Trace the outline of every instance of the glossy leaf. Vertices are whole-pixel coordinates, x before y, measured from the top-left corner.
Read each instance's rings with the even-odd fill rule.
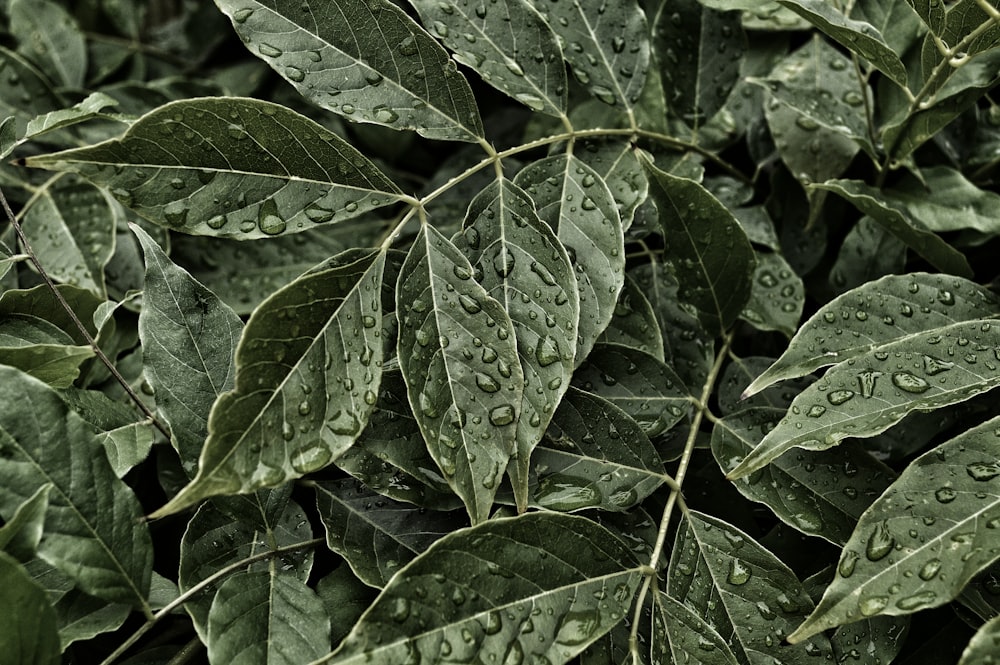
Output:
[[[153,429],[148,422],[140,421],[141,413],[131,405],[112,400],[102,392],[95,390],[83,390],[70,388],[59,393],[63,400],[92,427],[98,441],[103,447],[115,475],[120,478],[147,456],[153,443]]]
[[[294,665],[312,661],[326,653],[330,632],[330,622],[322,603],[313,590],[294,577],[266,571],[237,573],[226,579],[215,596],[209,613],[207,642],[209,662],[213,664],[232,663]]]
[[[424,23],[453,53],[458,62],[476,71],[484,81],[535,111],[557,116],[565,115],[567,77],[561,49],[554,33],[528,0],[505,0],[501,3],[471,5],[467,2],[443,3],[432,0],[412,0]]]
[[[921,19],[930,29],[934,34],[939,34],[943,31],[945,24],[945,17],[946,7],[939,2],[932,0],[907,0]]]
[[[890,206],[906,213],[908,217],[916,221],[929,230],[937,233],[967,229],[971,229],[986,235],[1000,234],[1000,226],[994,212],[1000,205],[1000,195],[980,188],[968,180],[961,172],[946,166],[936,166],[921,170],[922,183],[909,179],[883,191],[880,197]]]
[[[691,397],[683,382],[670,367],[638,349],[617,344],[597,344],[588,359],[573,374],[573,385],[583,390],[594,394],[612,403],[637,422],[649,437],[654,437],[668,430],[683,418],[691,403]]]
[[[849,231],[842,244],[836,260],[830,271],[829,283],[837,295],[856,288],[889,274],[897,274],[905,272],[907,249],[906,245],[875,222],[870,217],[864,216]]]
[[[789,637],[793,641],[806,638],[822,630],[867,616],[908,614],[920,609],[942,605],[956,598],[973,576],[1000,557],[1000,541],[993,526],[1000,515],[1000,497],[993,485],[1000,472],[996,462],[997,431],[1000,420],[995,418],[971,429],[917,458],[863,515],[841,556],[837,574],[812,615]]]
[[[79,377],[81,365],[95,355],[91,346],[74,345],[74,340],[59,328],[43,319],[32,316],[18,315],[7,315],[0,322],[0,363],[16,368],[56,388],[67,388]]]
[[[39,557],[72,577],[82,590],[104,599],[144,607],[149,586],[152,560],[152,546],[146,525],[140,521],[142,510],[131,490],[116,477],[87,425],[49,387],[14,369],[0,366],[0,452],[0,512],[8,516],[46,484],[52,484],[45,521],[45,532],[38,548]]]
[[[487,519],[495,493],[515,447],[516,427],[522,406],[523,374],[517,351],[514,326],[504,308],[472,276],[474,267],[435,227],[425,226],[417,237],[402,268],[397,287],[398,316],[400,323],[398,351],[400,365],[408,390],[408,398],[429,451],[452,489],[461,497],[474,524]],[[509,259],[508,249],[501,249],[502,257]]]
[[[358,579],[348,565],[342,564],[331,573],[320,579],[316,585],[316,592],[325,606],[326,612],[330,618],[332,644],[336,645],[340,643],[377,595],[378,591],[366,585]]]
[[[805,376],[787,380],[779,386],[771,386],[751,395],[744,396],[744,391],[750,383],[774,362],[774,358],[763,356],[753,356],[741,357],[731,356],[730,361],[723,370],[718,386],[716,397],[721,415],[726,416],[754,407],[772,407],[787,410],[796,395],[815,380],[814,376]]]
[[[624,511],[635,506],[663,483],[672,481],[663,471],[662,461],[647,437],[636,422],[611,403],[595,395],[573,388],[565,396],[550,425],[545,446],[537,448],[532,457],[532,464],[539,481],[532,496],[535,504],[550,510],[570,512],[594,507],[611,511]]]
[[[262,490],[249,495],[216,499],[202,505],[189,522],[180,544],[179,589],[186,591],[220,570],[245,558],[265,552],[270,548],[290,546],[310,539],[314,535],[301,507],[289,500],[291,486],[273,490]],[[314,556],[310,549],[284,555],[280,560],[259,562],[245,567],[244,572],[274,571],[275,576],[291,577],[303,583],[309,578]],[[194,597],[184,605],[202,639],[208,639],[209,614],[217,587],[212,588]]]
[[[626,275],[623,287],[613,312],[613,316],[608,326],[598,339],[598,343],[612,343],[624,345],[652,355],[660,361],[664,360],[663,336],[655,313],[649,300],[633,279]]]
[[[568,661],[622,620],[641,579],[641,566],[629,549],[606,529],[585,518],[549,513],[531,513],[518,517],[493,520],[444,536],[394,577],[334,654],[324,661],[345,665],[369,661],[404,662],[408,659],[439,661],[442,651],[453,660],[480,658],[501,662],[505,659]]]
[[[657,52],[665,58],[662,74],[668,107],[690,127],[696,131],[721,109],[739,77],[741,60],[746,47],[746,38],[740,20],[740,14],[734,11],[722,12],[703,6],[696,0],[673,1],[659,13],[654,30]]]
[[[781,380],[802,376],[822,367],[835,364],[864,353],[876,347],[910,335],[966,320],[991,317],[1000,311],[1000,298],[987,289],[962,278],[922,273],[891,275],[859,287],[839,296],[822,307],[801,326],[782,356],[747,388],[744,395],[749,396]]]
[[[953,70],[960,69],[966,57],[973,57],[996,46],[1000,35],[1000,26],[997,26],[990,13],[981,3],[974,0],[960,0],[949,7],[944,16],[944,21],[940,31],[940,38],[945,46],[956,46],[975,30],[974,38],[962,44],[962,53],[946,56],[935,43],[933,37],[929,36],[924,39],[921,60],[924,81],[933,86],[937,83],[937,87],[953,73],[946,68],[944,77],[933,77],[933,73],[938,66],[946,66]],[[995,10],[995,2],[987,2],[986,7],[992,6]],[[955,63],[945,62],[955,57],[959,58]]]
[[[805,288],[801,279],[791,268],[781,254],[765,252],[755,252],[756,261],[750,298],[741,314],[742,318],[759,330],[776,330],[791,338],[795,334],[805,301]]]
[[[576,356],[577,365],[585,358],[600,334],[611,321],[618,295],[624,283],[624,235],[614,198],[606,183],[595,171],[574,156],[557,155],[536,161],[517,174],[514,182],[524,189],[535,203],[540,218],[556,230],[558,238],[567,251],[576,270],[581,315],[579,323]]]
[[[692,609],[664,593],[657,592],[655,598],[656,615],[654,619],[655,633],[660,644],[659,649],[665,652],[668,648],[674,662],[690,663],[692,665],[735,665],[739,662],[727,643],[711,625]],[[658,646],[654,644],[651,648],[655,652]]]
[[[42,73],[21,56],[0,46],[0,61],[8,75],[0,79],[0,116],[5,117],[14,116],[16,125],[16,136],[21,136],[30,120],[37,116],[62,107],[62,102]]]
[[[607,184],[618,207],[623,228],[626,232],[632,224],[636,210],[648,196],[648,179],[637,156],[637,152],[629,142],[605,141],[582,141],[582,148],[574,152],[575,156],[592,168]]]
[[[26,562],[34,557],[43,533],[45,514],[48,508],[49,493],[54,485],[47,484],[42,486],[13,512],[5,517],[5,523],[0,529],[0,552],[4,552],[20,562]]]
[[[99,118],[108,119],[113,119],[124,122],[123,118],[107,113],[104,109],[119,104],[117,100],[103,92],[95,92],[71,107],[44,114],[32,119],[28,122],[21,142],[38,137],[47,133],[82,122]]]
[[[789,451],[758,472],[736,482],[736,488],[748,499],[765,504],[784,522],[805,533],[823,538],[840,545],[846,543],[861,515],[892,481],[895,474],[858,445],[844,444],[835,451]],[[714,426],[711,442],[712,452],[723,471],[733,468],[783,416],[783,410],[765,407],[745,410],[722,419]]]
[[[752,248],[742,228],[729,211],[710,193],[695,181],[675,176],[660,170],[649,162],[645,164],[650,176],[650,192],[659,209],[664,232],[668,239],[666,255],[679,269],[677,275],[685,300],[695,307],[702,322],[709,331],[718,334],[728,328],[737,318],[749,299],[751,290],[750,281],[755,262]]]
[[[87,52],[83,33],[71,14],[58,4],[49,0],[12,0],[9,6],[10,30],[18,37],[20,53],[37,64],[59,85],[69,87],[79,87],[83,85],[87,67]]]
[[[132,229],[142,246],[146,268],[142,305],[138,327],[143,350],[144,375],[156,394],[158,409],[171,429],[171,439],[188,474],[193,476],[199,455],[207,437],[209,411],[219,395],[232,389],[235,375],[233,357],[243,324],[232,310],[182,268],[175,265],[150,236],[134,225]],[[179,358],[188,359],[183,365],[178,363]]]
[[[382,361],[380,288],[385,260],[383,252],[350,251],[329,259],[273,295],[256,310],[247,323],[236,352],[235,390],[222,394],[213,404],[208,423],[209,436],[203,447],[195,479],[154,515],[159,517],[190,507],[208,496],[249,492],[262,487],[271,487],[325,467],[352,444],[366,424],[377,397]]]
[[[473,199],[461,233],[455,236],[455,245],[471,262],[475,279],[504,307],[513,325],[520,365],[524,376],[523,396],[516,425],[516,458],[508,468],[518,506],[523,510],[527,503],[529,458],[533,448],[540,441],[554,410],[568,387],[574,365],[580,309],[577,281],[569,257],[551,228],[539,219],[527,194],[507,179],[491,184]],[[495,383],[488,377],[476,381],[480,389],[492,390]],[[466,311],[479,305],[460,297],[459,302]]]
[[[301,231],[323,222],[340,221],[399,200],[399,190],[367,159],[345,141],[309,119],[285,107],[260,100],[221,97],[183,100],[167,104],[139,118],[121,137],[91,146],[27,159],[29,165],[55,170],[76,172],[109,189],[119,202],[155,223],[186,233],[251,239]]]
[[[0,650],[4,655],[4,662],[13,665],[55,665],[61,662],[56,617],[43,589],[37,585],[16,560],[0,550],[0,601],[6,609],[6,619],[0,629]]]
[[[865,58],[876,68],[904,89],[908,84],[906,70],[897,53],[888,45],[880,32],[868,22],[851,19],[823,0],[777,0],[781,5],[803,17],[828,36],[849,50]]]
[[[590,94],[606,104],[629,110],[636,104],[643,88],[650,57],[650,48],[647,23],[638,3],[627,0],[610,0],[598,6],[579,0],[555,3],[532,0],[535,7],[555,32],[563,46],[563,56],[570,65],[577,80],[584,85]]]
[[[261,58],[311,102],[351,120],[379,124],[398,129],[413,129],[426,138],[478,142],[484,133],[470,86],[443,48],[390,0],[346,0],[335,4],[323,1],[292,2],[288,0],[215,0],[253,54]]]
[[[668,569],[667,594],[683,604],[701,618],[728,643],[739,662],[762,662],[767,655],[786,665],[797,665],[815,662],[816,656],[829,655],[831,650],[828,640],[821,635],[804,645],[793,647],[782,644],[782,639],[814,606],[797,578],[782,562],[743,532],[721,520],[691,510],[678,530]]]
[[[793,447],[820,451],[834,446],[847,437],[869,437],[884,431],[915,410],[931,410],[964,401],[1000,385],[1000,376],[995,349],[1000,348],[1000,325],[986,321],[969,321],[954,324],[890,342],[836,365],[796,397],[787,415],[728,476],[736,478],[750,474]]]
[[[412,505],[393,501],[364,488],[351,479],[316,484],[317,507],[325,527],[328,548],[344,557],[360,580],[371,586],[382,589],[398,570],[428,548],[434,541],[467,523],[463,515],[445,512],[430,512]]]
[[[995,617],[979,627],[979,628],[963,652],[958,665],[988,665],[995,657],[1000,640],[1000,617]]]

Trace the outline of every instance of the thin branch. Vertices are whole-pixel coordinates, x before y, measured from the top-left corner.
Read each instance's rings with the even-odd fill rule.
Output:
[[[152,412],[136,393],[99,346],[60,291],[39,260],[14,213],[0,188],[0,203],[22,246],[25,253],[45,283],[72,321],[84,339],[91,347],[98,358],[106,367],[150,422],[169,440],[170,436],[169,432],[163,424],[158,421]]]

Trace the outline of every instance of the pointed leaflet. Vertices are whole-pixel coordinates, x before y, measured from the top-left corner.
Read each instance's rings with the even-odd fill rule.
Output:
[[[249,319],[237,349],[235,389],[219,396],[212,408],[208,424],[209,436],[200,455],[197,477],[154,516],[161,517],[193,505],[208,496],[249,492],[262,487],[269,487],[323,468],[351,445],[362,430],[375,403],[381,377],[382,356],[380,291],[386,254],[351,250],[320,264],[266,300]]]
[[[627,231],[632,224],[636,210],[646,199],[648,191],[648,181],[644,170],[637,156],[637,152],[628,141],[614,140],[594,140],[584,141],[578,139],[577,145],[581,148],[575,151],[575,155],[593,169],[607,184],[619,209],[623,229]]]
[[[19,144],[35,138],[48,132],[89,120],[98,118],[126,122],[125,118],[104,111],[107,107],[116,106],[119,102],[109,95],[102,92],[94,92],[73,106],[61,109],[35,117],[28,122],[24,135],[19,139]]]
[[[704,125],[722,108],[740,75],[740,66],[747,43],[738,11],[723,12],[705,7],[696,0],[673,0],[660,11],[652,30],[657,51],[665,60],[662,72],[667,103],[674,114],[695,130]]]
[[[146,267],[145,283],[139,321],[139,335],[142,343],[144,375],[156,394],[157,407],[171,428],[171,438],[189,475],[193,475],[197,460],[208,433],[208,414],[218,395],[232,389],[235,372],[233,357],[243,324],[233,311],[210,291],[173,263],[153,240],[137,226],[131,226],[143,249]]]
[[[907,2],[920,17],[923,22],[930,28],[931,32],[938,35],[942,33],[945,27],[945,21],[946,9],[945,5],[938,0],[907,0]]]
[[[19,52],[36,63],[61,87],[78,88],[83,86],[87,67],[87,50],[83,32],[72,16],[60,5],[49,0],[12,0],[8,8],[11,32],[16,35],[19,42]]]
[[[876,502],[863,514],[841,556],[837,574],[813,614],[789,637],[792,642],[844,623],[879,614],[900,615],[942,605],[956,598],[975,575],[1000,557],[1000,466],[996,452],[1000,439],[1000,417],[970,429],[914,460]]]
[[[834,446],[847,437],[869,437],[887,430],[913,410],[931,410],[965,401],[1000,384],[1000,323],[980,320],[954,324],[890,342],[837,365],[796,397],[786,416],[737,467],[729,472],[729,477],[738,478],[761,468],[792,447],[821,451]]]
[[[363,613],[372,603],[379,592],[366,585],[357,578],[349,566],[341,564],[329,574],[319,580],[315,589],[323,604],[330,619],[332,644],[340,644]]]
[[[0,552],[5,552],[19,561],[26,562],[34,558],[40,541],[43,534],[45,514],[48,510],[49,494],[53,486],[52,484],[45,484],[26,500],[11,514],[6,517],[4,525],[0,529]]]
[[[623,345],[651,355],[662,362],[665,358],[662,333],[655,313],[650,302],[633,278],[626,274],[623,287],[613,312],[613,316],[608,326],[598,338],[598,343],[610,343]]]
[[[563,56],[571,66],[575,76],[594,97],[609,105],[619,105],[630,111],[638,100],[645,82],[650,54],[648,30],[644,14],[635,0],[609,0],[596,5],[585,0],[568,0],[556,3],[545,0],[533,0],[535,6],[556,33],[563,47]]]
[[[516,345],[515,330],[504,308],[472,278],[473,269],[468,260],[435,228],[424,225],[402,267],[397,287],[397,313],[400,323],[398,350],[400,367],[408,388],[408,398],[428,449],[453,491],[461,497],[474,524],[487,519],[498,485],[515,448],[516,427],[522,407],[523,375]]]
[[[737,221],[721,202],[697,182],[666,173],[647,161],[645,165],[650,177],[650,194],[658,206],[667,244],[664,255],[675,264],[684,300],[696,308],[703,323],[711,333],[720,334],[734,322],[749,300],[751,291],[750,279],[755,265],[754,254],[746,235]]]
[[[741,317],[759,330],[776,330],[783,333],[788,337],[792,337],[796,331],[805,301],[805,289],[801,278],[795,273],[781,254],[768,252],[755,251],[756,262],[750,299],[741,313]]]
[[[812,187],[833,192],[849,201],[859,210],[869,216],[886,230],[890,232],[934,266],[945,272],[971,278],[972,270],[966,257],[935,234],[925,229],[918,219],[912,218],[907,210],[896,201],[884,199],[878,189],[856,180],[832,180]]]
[[[488,185],[472,202],[462,232],[455,237],[455,244],[471,261],[477,281],[504,307],[513,324],[524,384],[520,415],[516,425],[516,459],[508,468],[518,507],[523,510],[527,502],[529,462],[531,451],[541,438],[555,409],[568,386],[573,370],[580,311],[577,283],[569,257],[551,227],[538,218],[531,200],[520,187],[505,179]],[[478,386],[491,388],[492,384],[484,379]],[[471,304],[459,296],[463,308]]]
[[[330,620],[320,599],[304,582],[292,576],[278,574],[273,571],[239,572],[226,579],[214,598],[208,618],[207,646],[209,662],[215,665],[232,663],[268,665],[298,665],[315,660],[327,653],[330,640]]]
[[[58,97],[43,74],[21,56],[0,46],[0,67],[7,74],[0,79],[0,117],[15,116],[16,129],[15,136],[21,136],[30,120],[39,115],[58,109],[64,108],[66,104]]]
[[[932,92],[965,64],[964,60],[996,47],[1000,37],[1000,25],[996,24],[995,15],[997,2],[993,0],[960,0],[947,8],[939,35],[927,35],[924,39],[921,55],[923,81],[935,87]],[[934,37],[939,37],[942,46],[957,50],[961,42],[961,52],[944,54]],[[944,77],[933,78],[935,68],[945,66]],[[965,42],[965,38],[973,32],[977,33],[971,41]],[[949,61],[946,66],[944,60],[957,60],[955,64]]]
[[[284,547],[310,540],[314,534],[299,505],[289,499],[292,487],[287,485],[273,490],[261,490],[248,495],[215,499],[202,505],[189,522],[181,540],[178,584],[181,591],[186,591],[227,566],[277,547]],[[280,560],[262,561],[246,566],[245,571],[260,571],[278,567],[278,575],[294,577],[303,583],[308,579],[314,561],[311,548],[283,554]],[[207,639],[209,613],[216,587],[212,587],[185,602],[184,607],[202,639]]]
[[[0,550],[0,602],[5,609],[5,619],[0,629],[0,651],[3,655],[3,662],[11,665],[56,665],[61,662],[56,615],[43,588],[36,583],[16,560]]]
[[[0,321],[0,363],[17,368],[55,388],[67,388],[79,377],[81,365],[95,355],[92,347],[88,345],[74,345],[74,340],[61,329],[44,319],[31,316],[6,314]]]
[[[1000,312],[1000,298],[984,287],[959,277],[921,273],[906,275],[890,275],[851,290],[824,305],[800,327],[782,356],[746,389],[743,396],[750,396],[779,381],[806,375],[822,367],[835,364],[902,337],[966,320],[991,317]]]
[[[767,656],[785,665],[809,665],[823,655],[830,659],[830,646],[826,637],[820,636],[804,646],[793,647],[783,644],[783,638],[814,606],[793,572],[771,553],[744,533],[723,521],[691,510],[677,532],[667,575],[667,594],[682,603],[708,623],[729,645],[741,663],[764,663]]]
[[[144,607],[150,583],[152,550],[149,533],[142,519],[142,509],[131,490],[115,476],[89,427],[59,398],[58,394],[40,382],[12,368],[0,367],[0,480],[0,514],[10,517],[19,506],[45,484],[52,483],[45,521],[45,531],[38,548],[39,557],[72,577],[82,590],[104,599]]]
[[[532,456],[532,464],[539,481],[533,493],[534,503],[548,509],[565,512],[595,507],[611,511],[623,511],[632,508],[665,482],[675,485],[663,471],[663,463],[652,444],[637,423],[613,404],[597,396],[572,388],[567,392],[554,417],[546,436],[546,446],[536,448]]]
[[[742,394],[747,385],[758,375],[774,362],[774,358],[766,356],[750,356],[741,358],[731,354],[730,361],[725,367],[720,378],[716,398],[720,415],[727,416],[752,407],[773,407],[786,411],[796,395],[817,379],[813,376],[798,377],[781,386],[773,386],[746,398]]]
[[[69,283],[89,290],[100,296],[105,296],[104,269],[113,254],[115,245],[115,226],[122,216],[121,208],[102,190],[86,182],[61,183],[41,191],[24,211],[22,220],[26,236],[49,274],[57,281]]]
[[[654,636],[656,641],[650,647],[654,654],[658,649],[665,654],[668,649],[675,663],[684,663],[692,665],[738,665],[738,661],[725,640],[703,619],[694,610],[661,592],[655,592]]]
[[[338,650],[325,661],[339,665],[369,663],[440,662],[444,657],[461,663],[478,657],[484,662],[567,662],[623,619],[645,569],[623,542],[603,527],[588,519],[545,512],[492,520],[445,536],[395,575]]]
[[[900,58],[886,42],[881,33],[868,22],[851,19],[840,12],[824,0],[777,0],[781,5],[800,15],[828,36],[849,50],[865,58],[876,68],[900,86],[906,88],[908,83],[906,70]]]
[[[478,142],[484,134],[477,106],[468,83],[443,48],[390,0],[215,0],[220,9],[230,17],[234,27],[253,54],[259,56],[311,102],[354,121],[376,123],[396,129],[413,129],[426,138]]]
[[[160,225],[185,233],[250,239],[303,231],[318,223],[339,221],[399,200],[399,189],[368,160],[345,141],[313,121],[285,107],[251,98],[197,98],[169,103],[139,118],[121,137],[95,145],[27,159],[28,165],[55,170],[76,172],[105,187],[124,205]]]
[[[1000,642],[1000,617],[994,617],[981,626],[979,628],[963,652],[958,665],[988,665],[995,657],[997,646]]]
[[[807,534],[817,536],[839,545],[846,542],[864,510],[888,487],[894,476],[891,470],[855,443],[845,443],[833,451],[789,451],[755,474],[734,484],[747,499],[765,504],[784,522]],[[724,472],[733,468],[783,416],[785,410],[759,406],[728,416],[716,423],[712,433],[711,443],[712,453]]]
[[[624,237],[620,219],[612,193],[602,178],[590,167],[572,155],[557,155],[533,162],[517,174],[514,182],[524,189],[535,203],[539,217],[553,228],[576,268],[581,317],[579,322],[576,361],[580,362],[586,357],[597,338],[610,322],[618,295],[624,282]]]
[[[382,589],[396,572],[441,537],[467,524],[463,513],[431,511],[409,504],[395,502],[369,490],[353,479],[316,483],[317,508],[325,528],[328,547],[344,558],[362,581],[371,586]]]
[[[905,273],[907,249],[906,245],[875,222],[869,217],[865,215],[848,232],[840,246],[835,263],[830,269],[828,283],[836,296],[887,275]]]
[[[479,73],[485,82],[536,111],[556,116],[565,115],[567,77],[559,42],[549,26],[527,0],[509,0],[471,5],[467,2],[446,3],[435,0],[410,0],[420,14],[422,22],[454,53],[454,59]]]

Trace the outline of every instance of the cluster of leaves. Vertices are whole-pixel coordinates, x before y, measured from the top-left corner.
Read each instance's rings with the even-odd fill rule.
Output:
[[[987,393],[1000,383],[1000,297],[989,288],[1000,243],[1000,109],[988,96],[1000,78],[1000,2],[993,0],[234,0],[6,0],[0,8],[0,185],[11,202],[0,239],[0,635],[5,662],[256,663],[756,664],[993,662],[1000,646],[1000,409]]]

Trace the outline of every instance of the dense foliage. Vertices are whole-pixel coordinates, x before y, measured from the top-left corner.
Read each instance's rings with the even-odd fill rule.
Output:
[[[0,656],[4,663],[383,663],[788,665],[822,663],[987,665],[1000,657],[1000,406],[991,390],[1000,384],[1000,298],[989,283],[1000,275],[1000,109],[989,96],[1000,77],[1000,2],[989,0],[214,0],[6,0],[0,8],[0,187],[10,203],[0,237]]]

